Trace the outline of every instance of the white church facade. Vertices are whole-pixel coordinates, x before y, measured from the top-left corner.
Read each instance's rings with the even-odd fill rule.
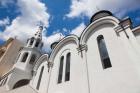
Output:
[[[91,22],[83,31],[80,37],[72,35],[65,37],[58,42],[55,42],[51,45],[52,51],[50,55],[41,53],[41,49],[43,45],[42,38],[42,31],[44,27],[40,26],[38,32],[33,37],[28,39],[27,44],[19,53],[17,61],[11,70],[7,73],[1,78],[1,82],[0,93],[140,93],[140,27],[132,28],[132,24],[129,18],[123,19],[125,20],[120,20],[113,16],[111,12],[102,10],[91,17]]]

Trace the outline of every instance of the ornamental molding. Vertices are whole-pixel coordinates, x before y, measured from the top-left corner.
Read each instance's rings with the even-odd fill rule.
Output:
[[[77,47],[78,53],[83,51],[87,51],[88,49],[87,45],[85,44],[80,44],[78,48]]]
[[[116,33],[120,33],[120,32],[124,31],[123,27],[119,25],[120,26],[115,27],[114,29]]]
[[[49,67],[47,68],[52,68],[53,66],[53,62],[48,62],[47,66]]]
[[[130,26],[126,25],[125,27],[125,29],[123,25],[120,25],[114,28],[114,29],[117,35],[120,36],[119,34],[120,32],[124,32],[127,38],[129,38],[128,33],[127,35],[126,29]]]
[[[52,68],[54,63],[49,61],[47,65],[48,67],[48,72],[49,72],[51,68]]]

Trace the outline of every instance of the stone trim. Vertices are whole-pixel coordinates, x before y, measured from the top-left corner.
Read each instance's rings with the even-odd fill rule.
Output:
[[[87,51],[88,49],[87,45],[85,44],[80,44],[78,48],[77,47],[78,53],[84,51],[84,50]]]
[[[130,19],[131,18],[127,18],[125,19],[119,23],[124,29],[130,28],[132,23]]]
[[[120,37],[119,33],[123,31],[125,34],[128,39],[129,37],[125,30],[126,29],[130,26],[127,25],[127,27],[126,25],[124,29],[123,25],[120,25],[114,28],[114,29],[118,37],[119,35]]]
[[[119,25],[120,26],[115,27],[114,29],[117,34],[120,32],[121,32],[125,29],[121,28],[123,27]]]
[[[48,62],[47,66],[49,67],[47,68],[53,67],[53,62]]]
[[[0,76],[0,80],[1,80],[7,77],[13,72],[14,72],[15,69],[13,69],[7,73],[1,77]]]
[[[47,67],[48,65],[48,72],[51,70],[49,69],[53,67],[53,62],[48,62]]]

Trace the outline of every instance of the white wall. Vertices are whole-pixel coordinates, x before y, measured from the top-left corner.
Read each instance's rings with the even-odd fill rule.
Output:
[[[135,35],[138,42],[140,45],[140,33],[138,33]]]
[[[19,81],[25,79],[30,80],[31,78],[31,73],[26,72],[16,68],[12,73],[12,74],[9,75],[8,78],[6,85],[7,90],[12,90],[15,84]]]
[[[135,57],[129,54],[135,54],[130,45],[129,40],[128,40],[123,32],[120,33],[120,37],[119,35],[118,37],[112,26],[106,25],[107,26],[102,25],[97,29],[94,28],[92,32],[96,32],[92,34],[87,41],[88,48],[87,55],[87,59],[89,75],[90,89],[91,89],[90,92],[93,93],[139,93],[140,91],[140,78],[139,74],[136,69],[135,66],[134,62]],[[97,42],[97,38],[99,35],[103,35],[104,37],[107,48],[111,62],[112,66],[111,68],[103,69],[99,53]],[[136,61],[138,62],[138,60],[135,60]],[[95,30],[97,31],[94,31]]]
[[[87,79],[86,75],[85,64],[82,60],[80,54],[78,54],[78,52],[76,48],[77,48],[77,45],[74,43],[71,42],[63,44],[63,46],[58,52],[54,59],[54,64],[52,69],[50,81],[48,93],[87,93],[88,90],[87,85]],[[66,63],[64,62],[62,83],[57,84],[58,80],[58,75],[59,71],[60,59],[61,55],[65,55],[69,52],[71,52],[70,70],[70,81],[66,81],[64,80],[65,70],[65,65]]]
[[[24,48],[21,52],[21,54],[18,60],[17,59],[17,63],[13,66],[17,68],[18,68],[27,72],[31,72],[32,68],[33,70],[33,65],[29,63],[29,62],[33,53],[34,54],[36,55],[36,60],[35,61],[37,61],[37,59],[42,55],[37,51],[35,51],[35,49],[28,48]],[[22,59],[25,52],[28,52],[29,53],[27,58],[26,61],[27,62],[21,62]],[[34,63],[35,63],[36,62],[34,62]]]
[[[49,77],[48,66],[47,67],[48,62],[46,61],[42,63],[37,70],[37,71],[36,75],[35,75],[30,83],[33,88],[40,93],[47,93],[48,81]],[[44,65],[44,68],[42,76],[39,90],[36,89],[39,77],[41,70],[41,69]]]

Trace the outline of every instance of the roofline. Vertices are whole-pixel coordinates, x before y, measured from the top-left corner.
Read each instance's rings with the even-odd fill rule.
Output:
[[[135,33],[140,32],[140,25],[132,29],[132,33],[133,31]]]

